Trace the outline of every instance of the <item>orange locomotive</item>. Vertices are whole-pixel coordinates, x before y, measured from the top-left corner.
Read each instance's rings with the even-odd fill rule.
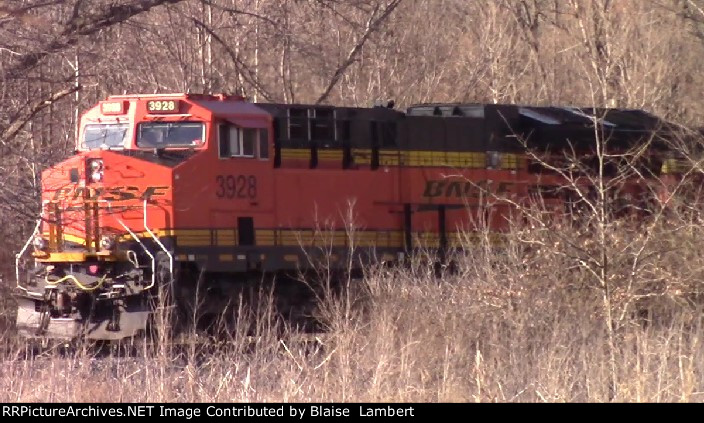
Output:
[[[625,149],[649,137],[663,122],[641,111],[466,104],[413,106],[405,114],[388,107],[358,108],[304,105],[254,104],[226,95],[159,94],[110,96],[81,117],[75,155],[43,172],[42,213],[35,234],[18,256],[18,328],[25,336],[70,339],[81,337],[111,341],[136,336],[148,331],[155,293],[168,286],[178,306],[194,305],[199,282],[208,313],[216,313],[237,298],[237,284],[274,273],[306,268],[316,256],[343,267],[351,257],[358,264],[373,258],[394,263],[421,247],[443,251],[459,244],[458,230],[475,230],[478,218],[495,231],[507,227],[511,203],[492,202],[492,193],[521,204],[539,193],[548,205],[563,208],[564,195],[554,193],[561,180],[531,161],[521,140],[543,151],[560,151],[567,144],[588,150],[594,143],[593,115],[599,116],[599,127]],[[20,258],[31,250],[36,265],[20,275]],[[663,161],[650,160],[653,175],[660,175]]]

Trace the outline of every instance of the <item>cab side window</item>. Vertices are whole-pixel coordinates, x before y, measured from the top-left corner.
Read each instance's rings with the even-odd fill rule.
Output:
[[[259,148],[258,150],[260,159],[268,159],[269,155],[269,146],[268,129],[259,129],[258,131],[259,137],[258,135],[259,143]]]
[[[257,152],[258,143],[256,138],[258,130],[249,128],[244,128],[240,130],[242,134],[241,141],[241,155],[245,157],[255,157]]]
[[[268,132],[266,129],[254,128],[241,128],[231,124],[220,124],[218,134],[219,158],[252,158],[267,159],[269,155],[268,152]]]

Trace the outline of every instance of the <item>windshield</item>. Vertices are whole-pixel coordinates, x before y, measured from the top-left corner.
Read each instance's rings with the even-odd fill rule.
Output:
[[[167,147],[189,147],[201,145],[204,138],[204,126],[202,123],[188,122],[173,122],[169,123],[161,122],[139,123],[138,131],[137,146],[142,147],[160,148]]]
[[[91,149],[116,147],[120,148],[124,148],[124,141],[128,132],[129,126],[128,124],[90,124],[85,126],[83,137],[82,148]]]

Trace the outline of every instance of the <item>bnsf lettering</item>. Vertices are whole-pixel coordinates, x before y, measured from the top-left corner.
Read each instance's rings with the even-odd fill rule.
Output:
[[[149,199],[152,197],[162,196],[166,195],[166,190],[168,190],[168,186],[150,186],[145,189],[140,198],[142,200]]]
[[[133,200],[136,199],[143,200],[166,195],[166,191],[168,190],[169,186],[148,186],[144,191],[140,191],[140,188],[133,186],[117,186],[119,187],[99,188],[92,188],[82,187],[57,189],[54,195],[54,200],[69,199],[74,200],[78,199],[95,200],[99,199],[113,202]]]
[[[475,182],[467,181],[439,180],[430,180],[426,182],[425,190],[421,196],[429,198],[443,197],[456,198],[478,198],[488,191],[497,194],[502,194],[507,193],[509,184],[507,183],[498,183],[496,190],[492,190],[488,181],[479,181]]]
[[[123,189],[121,187],[113,188],[107,190],[107,195],[102,196],[102,199],[109,201],[123,201],[135,199],[138,194],[140,188],[132,186],[128,186]]]
[[[142,210],[142,205],[125,206],[101,205],[98,208],[101,210],[106,210],[112,213],[123,213],[132,210]],[[85,205],[77,205],[66,207],[60,210],[64,212],[80,211],[84,211],[86,206]]]

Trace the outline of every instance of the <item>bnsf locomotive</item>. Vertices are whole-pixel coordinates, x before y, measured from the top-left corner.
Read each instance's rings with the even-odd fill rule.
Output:
[[[237,299],[237,284],[288,271],[304,270],[320,257],[333,267],[357,266],[371,259],[394,263],[421,249],[442,252],[460,244],[459,230],[472,232],[480,224],[497,231],[507,228],[513,205],[526,203],[539,194],[544,204],[559,210],[567,204],[560,177],[525,152],[531,148],[559,161],[568,148],[586,156],[593,152],[595,129],[609,138],[610,148],[624,150],[648,141],[650,151],[643,162],[655,179],[667,178],[673,172],[652,134],[664,123],[645,111],[471,104],[439,104],[412,106],[404,113],[387,106],[364,108],[278,104],[254,104],[237,97],[223,95],[159,94],[111,96],[86,112],[80,120],[75,155],[42,172],[42,211],[34,234],[17,257],[18,329],[27,337],[114,340],[137,336],[147,331],[154,311],[153,298],[160,289],[170,291],[178,307],[199,302],[204,314],[219,312]],[[27,269],[20,265],[31,253],[35,263]],[[498,197],[512,198],[512,202],[491,201]],[[646,188],[634,183],[631,191]]]

